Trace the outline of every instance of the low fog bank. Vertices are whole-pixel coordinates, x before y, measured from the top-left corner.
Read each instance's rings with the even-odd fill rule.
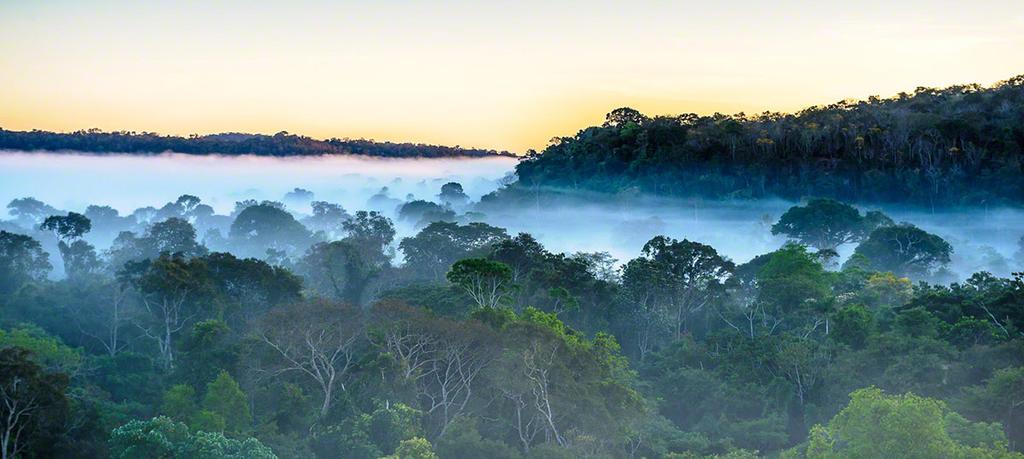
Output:
[[[498,181],[512,170],[518,160],[506,157],[443,159],[398,159],[351,156],[294,157],[192,155],[171,153],[155,155],[105,155],[0,151],[0,202],[6,203],[16,198],[31,196],[61,209],[81,211],[90,204],[108,205],[127,215],[139,207],[160,205],[186,193],[197,196],[219,213],[230,213],[236,202],[248,199],[281,201],[287,193],[299,188],[314,192],[314,199],[342,204],[346,209],[362,209],[369,198],[386,186],[389,197],[403,200],[410,194],[419,199],[435,199],[441,185],[449,181],[458,181],[473,200],[495,189]],[[294,202],[289,207],[298,212],[310,212],[309,205]]]
[[[592,195],[580,193],[578,198],[547,200],[531,205],[490,209],[486,213],[488,223],[507,228],[510,233],[529,231],[553,251],[606,251],[622,262],[636,257],[645,243],[656,235],[703,242],[738,263],[750,261],[753,257],[777,249],[787,241],[785,236],[771,234],[771,227],[787,209],[801,202],[778,199],[717,201],[704,199],[676,199],[641,196],[620,200],[600,202]],[[1019,257],[1019,242],[1024,233],[1024,210],[1015,208],[965,209],[936,210],[886,206],[858,205],[862,210],[880,210],[897,222],[908,222],[945,239],[955,248],[949,268],[957,279],[964,279],[977,271],[988,271],[1001,277],[1024,268]],[[839,264],[849,258],[857,244],[846,244],[839,247]]]
[[[771,227],[788,208],[799,203],[780,199],[715,201],[703,199],[671,199],[637,195],[612,197],[562,191],[531,202],[522,200],[518,205],[503,201],[475,206],[480,197],[510,181],[515,159],[505,158],[423,159],[389,159],[333,156],[296,158],[199,156],[168,153],[150,156],[1,152],[0,157],[0,203],[31,196],[62,211],[84,212],[89,205],[107,205],[117,210],[126,223],[97,227],[85,237],[103,251],[123,229],[140,233],[182,194],[195,195],[216,214],[193,222],[200,237],[213,250],[224,249],[208,237],[214,229],[224,238],[241,202],[269,200],[281,203],[300,221],[308,221],[313,200],[340,204],[349,215],[359,210],[378,210],[394,221],[397,231],[394,247],[402,238],[415,235],[426,222],[401,216],[397,210],[408,201],[421,200],[446,204],[438,197],[443,184],[456,181],[462,185],[467,201],[448,207],[454,212],[446,218],[461,222],[480,221],[506,229],[511,236],[524,231],[532,234],[552,252],[608,252],[621,264],[637,256],[645,243],[657,234],[706,243],[739,264],[784,245],[785,237],[771,235]],[[898,222],[909,222],[948,241],[954,248],[950,270],[958,280],[982,270],[1004,277],[1023,268],[1017,256],[1018,242],[1024,233],[1024,210],[1007,208],[940,210],[869,206],[861,210],[881,210]],[[853,254],[854,244],[839,246],[839,264]],[[401,252],[396,250],[396,261],[401,261]]]

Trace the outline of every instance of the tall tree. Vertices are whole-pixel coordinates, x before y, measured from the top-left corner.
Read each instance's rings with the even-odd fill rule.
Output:
[[[99,268],[100,264],[93,246],[81,238],[91,230],[91,221],[83,215],[71,211],[65,216],[54,215],[46,218],[40,227],[45,230],[53,231],[59,240],[58,247],[64,263],[64,268],[69,278],[76,278],[88,274]]]
[[[43,280],[52,268],[48,260],[49,256],[41,247],[40,243],[31,237],[0,230],[0,293],[9,294],[26,282]]]
[[[160,222],[155,223],[148,228],[143,241],[145,251],[149,257],[155,257],[162,253],[177,254],[187,257],[201,256],[206,253],[206,248],[196,241],[196,231],[192,224],[182,218],[172,217]]]
[[[121,274],[125,281],[131,283],[138,292],[147,315],[133,319],[139,329],[157,345],[162,366],[166,370],[170,370],[174,364],[176,338],[181,330],[185,329],[199,314],[205,305],[203,300],[212,296],[212,288],[203,262],[197,259],[187,260],[179,256],[170,256],[165,254],[154,260],[130,263]]]
[[[862,241],[873,229],[892,221],[879,212],[869,213],[870,217],[862,216],[856,208],[836,200],[819,198],[810,200],[803,206],[793,206],[771,228],[772,234],[784,234],[793,239],[821,250],[834,250],[842,244]]]
[[[23,457],[51,457],[56,441],[64,430],[69,408],[65,393],[69,382],[67,376],[61,373],[48,373],[35,362],[27,349],[12,346],[0,348],[0,458],[13,459]]]
[[[508,237],[504,229],[491,226],[484,223],[471,223],[464,225],[447,222],[433,222],[415,236],[403,239],[399,245],[405,257],[406,268],[415,271],[419,277],[441,282],[449,269],[458,259],[483,256],[495,244]]]
[[[240,212],[231,225],[229,237],[232,242],[243,255],[265,257],[268,249],[279,250],[289,253],[300,253],[306,249],[311,241],[311,233],[288,212],[270,203],[263,203],[246,207]]]
[[[347,235],[345,239],[354,245],[368,262],[375,265],[382,266],[390,262],[391,254],[388,249],[394,239],[396,232],[393,222],[381,213],[374,211],[357,211],[353,218],[345,221],[342,225]]]
[[[900,276],[927,276],[949,263],[953,249],[951,245],[940,237],[925,231],[911,224],[903,223],[898,225],[881,227],[872,231],[868,238],[855,249],[855,256],[863,256],[867,261],[867,267],[879,271],[890,271]]]
[[[272,377],[293,373],[313,383],[320,393],[322,402],[318,413],[322,417],[328,414],[339,390],[345,391],[347,381],[356,364],[356,352],[364,334],[364,324],[361,311],[357,308],[341,303],[320,300],[309,303],[296,303],[280,307],[268,314],[260,331],[260,339],[270,350],[265,367],[269,369],[268,375]]]
[[[381,268],[365,258],[365,252],[347,239],[339,241],[319,243],[312,246],[298,264],[298,272],[304,276],[309,287],[325,297],[360,305],[366,300],[366,293],[371,281],[380,273]]]
[[[721,256],[711,246],[686,240],[678,241],[662,236],[657,236],[646,243],[642,250],[642,257],[652,262],[655,272],[665,283],[665,298],[667,308],[672,314],[672,326],[675,339],[680,338],[688,329],[688,319],[690,315],[703,309],[723,293],[725,281],[731,276],[734,266],[732,262]]]
[[[513,286],[511,268],[503,263],[481,258],[462,259],[455,263],[446,275],[447,280],[467,293],[480,308],[495,308],[504,304]]]

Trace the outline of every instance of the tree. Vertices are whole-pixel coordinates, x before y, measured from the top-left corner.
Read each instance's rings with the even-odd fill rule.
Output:
[[[259,335],[261,340],[271,351],[267,358],[270,376],[278,376],[287,373],[295,373],[315,384],[321,394],[322,401],[319,413],[321,417],[328,415],[338,389],[345,392],[347,379],[356,363],[356,351],[363,334],[363,321],[359,310],[346,304],[319,300],[309,303],[297,303],[276,308],[264,319]]]
[[[329,426],[317,435],[315,450],[323,456],[338,455],[354,458],[380,458],[396,452],[400,447],[402,442],[410,439],[422,437],[422,430],[420,423],[422,412],[402,403],[374,400],[374,409],[370,412],[357,414],[346,419],[339,425]]]
[[[456,182],[449,182],[442,185],[440,193],[437,197],[445,204],[455,207],[464,206],[469,202],[469,196],[465,193],[462,185]]]
[[[856,348],[860,348],[864,346],[867,340],[868,336],[872,333],[874,324],[874,317],[868,309],[859,305],[852,305],[839,310],[834,319],[833,329],[831,334],[832,338],[839,342]]]
[[[824,427],[818,426],[812,429],[807,455],[809,459],[840,457],[845,458],[890,457],[917,458],[958,457],[1024,457],[1020,454],[1008,452],[1005,437],[999,429],[987,429],[984,424],[970,423],[948,408],[944,402],[911,394],[897,395],[886,395],[879,389],[871,387],[854,391],[850,396],[850,403]],[[971,427],[981,427],[985,434],[980,438],[964,438],[963,430]]]
[[[855,255],[860,255],[866,258],[868,268],[880,271],[891,271],[899,276],[926,276],[949,263],[953,249],[950,244],[940,237],[922,230],[910,224],[904,223],[899,225],[882,227],[872,231],[867,239],[856,248]]]
[[[810,322],[808,329],[803,332],[809,334],[820,326],[824,326],[826,335],[829,331],[828,314],[832,304],[830,279],[820,262],[801,245],[789,244],[767,256],[762,266],[757,272],[757,300],[767,309],[767,313],[781,321],[785,320],[792,329]]]
[[[793,239],[821,250],[834,250],[841,245],[862,240],[877,227],[884,223],[887,218],[879,212],[869,213],[869,216],[862,216],[858,210],[852,206],[832,199],[819,199],[811,199],[803,206],[794,206],[784,213],[771,229],[772,234],[784,234]]]
[[[641,362],[656,347],[665,335],[670,335],[672,331],[669,318],[670,314],[668,295],[668,281],[665,277],[665,273],[657,263],[647,258],[640,257],[628,262],[623,268],[621,296],[622,300],[630,310],[632,331],[635,336],[638,354]]]
[[[185,384],[175,384],[165,391],[160,409],[160,413],[178,421],[191,424],[198,411],[198,407],[196,403],[196,394],[195,390],[192,386]]]
[[[467,458],[484,457],[496,459],[520,459],[521,455],[513,448],[501,441],[482,437],[476,426],[476,418],[466,417],[456,422],[446,435],[435,442],[438,456],[448,458]]]
[[[693,313],[701,310],[724,292],[724,283],[730,277],[735,266],[731,261],[722,257],[710,246],[687,240],[678,241],[659,235],[645,244],[640,255],[651,262],[652,273],[665,282],[664,300],[666,309],[672,314],[671,320],[674,337],[678,340],[688,329],[688,318]]]
[[[529,453],[544,443],[565,447],[588,438],[600,438],[604,442],[618,445],[628,425],[640,414],[640,397],[632,387],[632,374],[614,339],[601,332],[590,341],[569,328],[552,314],[527,307],[518,320],[502,328],[502,359],[496,363],[494,373],[495,388],[501,398],[495,401],[504,413],[502,423],[508,431],[506,435],[518,439],[524,453]]]
[[[962,403],[965,414],[970,415],[978,419],[995,419],[1002,423],[1011,442],[1016,445],[1024,444],[1024,367],[1010,367],[997,370],[984,384],[966,388]]]
[[[238,384],[227,372],[222,370],[215,379],[206,386],[206,392],[202,404],[202,408],[221,417],[225,422],[227,429],[232,432],[240,432],[248,429],[252,421],[247,397]]]
[[[180,196],[176,199],[175,204],[181,207],[183,216],[187,216],[191,214],[199,205],[201,203],[201,199],[193,195],[185,194]]]
[[[505,302],[512,287],[512,271],[510,267],[503,263],[481,258],[462,259],[453,265],[446,275],[447,280],[465,291],[480,308],[497,308]]]
[[[239,213],[230,228],[229,237],[242,253],[257,256],[264,256],[269,248],[290,253],[301,252],[309,245],[311,238],[309,231],[288,212],[267,202],[247,207]]]
[[[143,244],[148,257],[155,257],[162,253],[177,254],[186,257],[192,257],[205,255],[207,249],[197,242],[195,229],[188,221],[181,218],[172,217],[152,225],[148,229],[144,238]]]
[[[398,211],[399,219],[405,221],[415,224],[418,228],[434,222],[453,221],[456,215],[451,209],[444,207],[432,202],[421,200],[415,200],[406,203],[401,206]]]
[[[39,228],[46,230],[53,231],[59,240],[58,247],[62,257],[67,275],[72,278],[78,278],[91,272],[99,267],[99,261],[92,245],[81,239],[84,234],[91,230],[91,221],[83,215],[74,212],[70,212],[65,216],[54,215],[46,218]]]
[[[242,326],[250,316],[261,315],[274,305],[299,300],[302,288],[302,279],[283,267],[271,265],[267,262],[252,258],[240,259],[229,253],[216,252],[205,256],[199,260],[205,265],[205,270],[218,295],[218,303],[223,309],[224,319],[231,327]]]
[[[493,345],[498,339],[491,328],[474,321],[458,322],[430,317],[421,310],[392,303],[380,303],[374,309],[378,334],[374,344],[392,358],[399,378],[413,387],[430,424],[430,439],[443,436],[452,422],[465,412],[474,396],[474,388],[478,386],[481,372],[485,370],[497,356],[499,349]]]
[[[28,351],[34,361],[40,365],[44,371],[61,373],[73,375],[82,367],[83,359],[80,350],[66,346],[60,339],[48,334],[43,330],[34,326],[25,325],[9,330],[0,330],[0,347],[17,347]]]
[[[792,385],[794,393],[801,408],[806,404],[811,393],[820,382],[828,367],[831,357],[829,349],[812,340],[802,339],[788,335],[783,335],[776,343],[774,359],[775,372]]]
[[[83,215],[74,212],[70,212],[65,216],[54,215],[46,218],[40,226],[43,230],[53,231],[59,239],[66,241],[74,240],[80,238],[91,229],[91,223],[89,219]]]
[[[634,109],[626,107],[622,107],[611,111],[606,116],[605,127],[622,127],[632,123],[636,125],[641,125],[650,119],[638,111]]]
[[[168,459],[209,458],[240,459],[277,459],[276,455],[267,447],[254,438],[235,439],[226,437],[222,434],[199,431],[192,433],[186,425],[163,416],[159,416],[148,420],[134,420],[114,429],[110,435],[109,444],[111,457],[122,459],[128,459],[142,457]]]
[[[376,211],[357,211],[354,218],[345,221],[342,225],[347,235],[345,239],[357,247],[365,259],[372,264],[380,266],[385,265],[389,260],[388,246],[393,242],[396,233],[394,225],[390,219]]]
[[[64,373],[49,373],[37,364],[28,350],[17,346],[1,346],[0,351],[0,458],[7,459],[22,457],[46,457],[51,454],[59,435],[63,431],[69,408],[65,394],[69,381]]]
[[[314,201],[310,203],[312,210],[312,215],[302,220],[303,224],[315,232],[323,232],[326,237],[330,240],[338,239],[342,233],[342,226],[344,222],[352,218],[341,205],[322,201]]]
[[[433,448],[430,442],[423,438],[417,437],[402,441],[396,450],[394,455],[386,456],[382,459],[438,459],[438,455],[434,453]]]
[[[406,268],[418,272],[421,276],[437,282],[443,281],[445,275],[453,264],[460,259],[483,256],[495,244],[508,238],[504,229],[491,226],[484,223],[471,223],[464,225],[447,222],[433,222],[415,236],[403,239],[399,246],[405,257]]]
[[[130,282],[139,293],[144,307],[148,314],[147,317],[136,318],[135,322],[145,335],[156,343],[164,369],[169,370],[174,366],[175,339],[180,331],[188,325],[198,313],[201,306],[201,300],[210,296],[212,292],[203,261],[197,259],[187,260],[179,256],[169,256],[164,254],[155,260],[129,264],[121,275],[125,282]]]
[[[313,290],[326,297],[355,304],[363,304],[369,284],[380,272],[381,268],[365,258],[365,253],[347,239],[346,240],[314,244],[299,262],[298,271],[305,277],[307,285]]]
[[[31,237],[0,230],[0,294],[11,294],[18,288],[27,282],[44,280],[52,267],[48,260],[49,256],[41,247],[40,243]]]
[[[17,222],[22,228],[31,229],[44,220],[46,217],[57,214],[59,211],[51,206],[36,199],[31,197],[13,199],[7,206],[10,214],[15,217]]]

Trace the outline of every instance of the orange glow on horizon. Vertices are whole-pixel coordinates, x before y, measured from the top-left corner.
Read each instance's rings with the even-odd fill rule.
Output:
[[[648,114],[789,111],[848,98],[885,97],[920,86],[978,83],[988,85],[1024,72],[1024,11],[1017,0],[985,0],[978,2],[815,2],[640,2],[633,4],[528,1],[505,5],[458,2],[377,2],[371,5],[304,2],[293,4],[217,2],[162,6],[126,2],[26,3],[0,5],[0,127],[16,130],[39,129],[61,131],[88,129],[149,131],[179,135],[236,132],[274,133],[283,130],[316,138],[345,137],[523,151],[543,148],[551,137],[571,135],[583,127],[601,122],[606,111],[627,105]]]

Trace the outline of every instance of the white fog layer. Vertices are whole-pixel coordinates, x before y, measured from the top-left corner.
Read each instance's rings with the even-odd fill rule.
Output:
[[[421,159],[388,159],[348,156],[282,158],[246,156],[202,156],[178,154],[142,155],[103,155],[9,152],[0,152],[0,202],[5,204],[16,198],[33,197],[63,211],[82,211],[89,205],[109,205],[125,216],[144,206],[159,207],[183,194],[194,194],[220,214],[230,214],[236,202],[247,199],[281,201],[296,215],[309,215],[311,199],[340,204],[349,212],[374,208],[395,219],[399,240],[415,233],[414,224],[396,219],[396,208],[411,199],[435,201],[442,185],[451,181],[459,182],[473,201],[503,185],[517,162],[511,158]],[[770,227],[795,202],[780,200],[709,201],[638,198],[610,203],[554,205],[550,203],[500,211],[487,211],[480,219],[490,224],[508,229],[508,233],[530,232],[552,252],[607,251],[622,263],[634,257],[646,241],[658,234],[704,242],[739,263],[780,247],[786,239],[771,234]],[[1024,234],[1024,210],[1012,209],[943,210],[867,207],[863,209],[881,209],[897,221],[908,221],[951,242],[955,250],[950,268],[959,278],[984,269],[1000,276],[1009,275],[1017,240]],[[285,195],[297,188],[312,192],[312,198],[290,199]],[[113,235],[93,235],[93,242],[103,249]],[[840,246],[841,260],[851,255],[853,245]],[[367,203],[375,196],[375,204]]]

